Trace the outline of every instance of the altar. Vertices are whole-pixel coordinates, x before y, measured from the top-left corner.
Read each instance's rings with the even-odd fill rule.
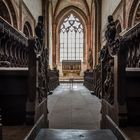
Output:
[[[62,63],[62,68],[63,76],[70,76],[71,75],[76,76],[80,76],[81,68],[81,60],[63,60]]]

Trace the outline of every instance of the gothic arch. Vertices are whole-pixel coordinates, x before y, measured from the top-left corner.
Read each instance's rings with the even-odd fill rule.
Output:
[[[56,53],[52,56],[56,56],[52,59],[54,60],[52,61],[56,63],[55,61],[57,60],[58,61],[57,63],[60,63],[59,48],[60,50],[59,42],[59,38],[58,34],[60,26],[64,19],[71,13],[72,13],[76,16],[78,17],[82,24],[84,28],[85,35],[84,36],[84,43],[85,45],[87,41],[86,42],[87,38],[87,30],[86,26],[87,28],[88,19],[82,10],[74,6],[69,6],[65,8],[58,14],[58,15],[54,21],[53,24],[53,26],[56,26],[52,29],[54,30],[53,33],[54,33],[53,35],[56,41],[55,42],[54,44],[53,42],[53,53]],[[83,48],[85,48],[84,51],[86,51],[86,44],[85,47]],[[86,59],[84,59],[84,62],[86,62]],[[84,58],[86,57],[85,55]]]
[[[116,27],[116,33],[118,37],[119,35],[122,31],[122,29],[121,22],[118,20],[115,21]]]
[[[87,1],[88,0],[81,0],[85,6],[85,7],[87,11],[87,14],[89,17],[90,13],[89,7]],[[54,12],[54,17],[55,17],[59,7],[62,1],[63,0],[58,0],[55,7]],[[70,8],[73,4],[74,6],[74,1],[72,5],[70,5]],[[63,8],[64,10],[64,7]]]
[[[134,0],[130,9],[128,20],[128,26],[129,28],[136,24],[136,23],[140,22],[140,1],[138,0]]]
[[[23,28],[23,32],[26,36],[26,37],[30,38],[29,37],[33,36],[32,28],[29,22],[27,21],[26,21]]]
[[[0,1],[0,16],[4,19],[9,23],[11,24],[12,20],[11,22],[11,17],[9,11],[9,10],[3,1]]]
[[[82,24],[87,24],[88,20],[87,16],[85,14],[82,10],[77,7],[73,6],[69,6],[69,7],[64,8],[59,14],[56,18],[55,21],[58,25],[59,23],[59,22],[63,20],[70,12],[74,13],[75,15],[79,17],[79,19],[84,23]]]
[[[6,20],[8,23],[9,21],[9,25],[10,24],[16,28],[17,28],[17,19],[15,10],[12,3],[10,2],[12,1],[6,0],[2,0],[4,1],[0,1],[0,8],[1,6],[0,12],[0,16]]]

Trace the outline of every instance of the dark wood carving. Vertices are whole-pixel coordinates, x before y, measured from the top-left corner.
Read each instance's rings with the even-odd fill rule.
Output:
[[[33,47],[34,51],[36,55],[36,87],[38,99],[38,103],[41,103],[43,100],[43,98],[47,98],[47,91],[48,93],[47,84],[47,77],[48,61],[48,48],[45,48],[44,43],[43,45],[44,37],[44,32],[43,17],[41,16],[38,17],[38,22],[36,28],[35,27],[35,32],[37,37],[34,41],[35,43]]]
[[[47,73],[48,71],[48,88],[49,92],[53,91],[59,84],[59,71],[57,69],[53,70],[48,69]]]
[[[101,91],[102,87],[101,74],[101,64],[98,64],[95,68],[94,72],[95,70],[94,79],[95,77],[94,84],[94,91],[96,96],[100,98],[102,98],[102,92]]]
[[[1,107],[0,109],[0,140],[2,140],[2,118],[1,111]]]
[[[103,83],[102,88],[102,98],[103,98],[107,101],[108,101],[109,104],[113,104],[114,102],[114,79],[113,75],[114,67],[114,60],[113,58],[115,54],[116,54],[119,47],[117,45],[116,47],[117,42],[116,37],[116,32],[115,21],[114,23],[113,18],[112,16],[108,16],[108,22],[107,29],[105,33],[105,36],[107,41],[106,45],[102,48],[100,55],[101,62],[102,66],[101,65],[102,69],[102,85]]]
[[[29,59],[29,88],[30,86],[29,94],[29,98],[31,102],[35,102],[35,122],[41,118],[43,114],[44,122],[44,127],[47,127],[48,123],[47,114],[48,114],[47,103],[48,87],[48,71],[47,73],[48,67],[48,48],[45,48],[44,43],[44,36],[43,31],[44,33],[43,26],[43,16],[39,17],[39,20],[35,30],[36,30],[36,38],[29,39],[29,47],[30,49],[29,54],[30,52]]]
[[[25,123],[32,124],[34,123],[42,116],[45,127],[48,125],[47,119],[47,112],[48,114],[47,105],[48,82],[47,70],[48,66],[48,50],[43,43],[44,35],[41,36],[37,34],[37,38],[33,38],[29,40],[4,20],[0,16],[0,82],[2,86],[0,88],[0,107],[2,107],[3,119],[4,124],[12,125]],[[41,32],[44,29],[40,28]],[[40,31],[38,30],[36,33]],[[40,24],[43,25],[43,23]]]
[[[94,91],[94,85],[95,81],[94,72],[95,74],[94,70],[92,71],[86,70],[84,73],[84,83],[83,83],[85,87],[89,89],[90,91]]]
[[[101,59],[102,87],[102,114],[101,127],[104,128],[111,128],[117,136],[116,126],[120,126],[121,127],[123,126],[140,125],[140,120],[137,118],[140,118],[140,114],[139,110],[140,106],[140,94],[139,96],[140,87],[140,39],[139,41],[140,35],[140,23],[139,23],[130,29],[125,33],[122,36],[116,37],[116,30],[113,21],[113,17],[109,16],[110,21],[107,26],[107,30],[105,35],[107,42],[106,44],[101,51],[100,57]]]
[[[26,37],[25,37],[8,23],[3,19],[0,16],[0,67],[27,67],[28,63],[28,54],[27,56],[28,50],[28,41]]]
[[[0,16],[0,86],[0,107],[3,111],[1,113],[3,117],[2,121],[3,125],[17,124],[21,124],[25,123],[26,113],[26,102],[28,91],[27,85],[28,83],[28,40],[24,35],[14,28],[8,23],[3,19]]]

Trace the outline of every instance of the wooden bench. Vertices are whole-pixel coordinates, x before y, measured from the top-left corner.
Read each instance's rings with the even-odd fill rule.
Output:
[[[126,68],[126,94],[127,92],[126,96],[127,104],[128,122],[129,124],[127,125],[134,125],[132,126],[136,125],[140,126],[140,68]]]
[[[48,49],[43,46],[41,46],[38,38],[32,38],[28,39],[21,33],[7,22],[0,16],[0,86],[0,108],[2,108],[2,112],[3,120],[2,118],[3,125],[10,125],[25,124],[33,125],[40,117],[40,116],[44,115],[44,123],[47,127],[47,116],[48,112],[47,105],[47,96],[48,91],[47,87],[48,83],[47,84],[48,54]]]
[[[102,53],[101,64],[101,69],[102,97],[102,108],[101,110],[102,114],[101,127],[103,128],[107,128],[112,129],[113,132],[118,136],[120,140],[124,140],[126,139],[121,130],[124,127],[140,126],[140,111],[139,113],[140,107],[140,56],[140,39],[139,41],[140,35],[140,23],[139,23],[124,33],[121,37],[117,38],[116,38],[111,42],[106,41],[108,42],[107,43],[103,48],[101,52]]]
[[[91,71],[88,70],[84,72],[84,83],[83,83],[85,87],[89,89],[90,91],[94,91],[94,79],[95,81],[94,73],[95,75],[94,71],[95,70]]]
[[[47,74],[48,72],[48,85],[49,91],[53,91],[59,84],[59,71],[57,70],[51,70],[49,68]]]
[[[26,120],[26,103],[28,91],[28,68],[0,68],[0,86],[1,84],[0,91],[0,106],[2,110],[1,114],[3,117],[2,121],[3,125],[12,125],[12,124],[16,125],[20,124],[24,124]]]
[[[1,111],[1,107],[0,109],[0,140],[2,140],[2,118]]]

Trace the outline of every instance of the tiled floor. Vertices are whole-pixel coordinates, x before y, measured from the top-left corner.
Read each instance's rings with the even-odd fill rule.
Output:
[[[69,84],[65,83],[63,84],[62,84],[55,90],[53,94],[48,97],[49,114],[50,128],[67,129],[99,129],[101,116],[100,115],[100,109],[101,107],[99,99],[92,95],[90,93],[82,84],[78,84],[74,83],[73,86]],[[24,126],[3,126],[3,140],[21,140],[24,138],[31,128],[31,126],[26,126],[22,125]]]
[[[78,83],[74,83],[73,86],[71,84],[65,83],[66,84],[61,84],[54,92],[53,94],[48,97],[49,120],[50,124],[50,128],[67,129],[99,129],[100,127],[100,121],[101,117],[100,112],[101,107],[100,100],[95,96],[90,94],[90,93],[82,84]]]
[[[95,96],[90,94],[90,93],[82,84],[78,83],[74,83],[72,87],[72,85],[67,83],[62,83],[53,93],[53,94],[48,97],[49,118],[50,124],[50,128],[65,129],[84,129],[88,130],[93,129],[91,130],[99,129],[100,127],[100,122],[101,116],[100,112],[101,106],[100,100]],[[31,126],[27,126],[23,125],[24,126],[3,126],[3,140],[22,140],[29,131],[31,128]],[[140,138],[140,127],[129,127],[131,128],[126,128],[122,129],[125,134],[131,139],[129,140],[139,140]]]

